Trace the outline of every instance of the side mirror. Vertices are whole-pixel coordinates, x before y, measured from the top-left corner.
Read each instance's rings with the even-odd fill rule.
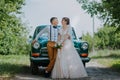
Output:
[[[29,38],[30,39],[33,37],[30,35]]]
[[[32,38],[34,38],[30,35],[28,39],[28,43],[32,43]]]
[[[79,37],[80,40],[82,40],[82,37]]]

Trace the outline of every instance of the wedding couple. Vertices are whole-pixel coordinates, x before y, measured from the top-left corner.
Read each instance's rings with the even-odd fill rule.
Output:
[[[48,54],[50,62],[46,69],[45,70],[45,77],[49,77],[51,72],[51,77],[56,79],[57,78],[76,78],[87,77],[87,73],[84,67],[81,59],[79,55],[74,47],[74,44],[72,42],[72,29],[70,25],[70,19],[67,17],[63,17],[61,23],[62,23],[62,27],[60,29],[58,26],[58,21],[57,17],[53,17],[50,19],[51,25],[45,28],[41,31],[38,34],[33,42],[34,43],[38,40],[39,36],[43,34],[44,32],[48,32],[50,34],[49,36],[49,40],[47,44]],[[63,45],[61,47],[57,48],[55,48],[56,43],[57,44]]]

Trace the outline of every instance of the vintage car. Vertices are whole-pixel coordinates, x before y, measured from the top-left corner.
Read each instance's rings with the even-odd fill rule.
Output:
[[[32,73],[33,74],[37,74],[38,72],[38,67],[41,66],[45,67],[49,64],[49,60],[47,48],[46,46],[47,46],[48,39],[48,35],[45,31],[38,39],[37,43],[36,41],[32,46],[31,44],[30,60],[30,65]],[[74,28],[72,26],[72,34],[74,46],[76,49],[78,53],[81,58],[84,65],[85,67],[85,63],[90,61],[90,58],[88,56],[88,50],[89,44],[85,41],[80,40],[82,39],[77,39],[77,36],[76,36]],[[34,32],[33,39],[31,40],[34,40],[37,34],[43,29],[49,25],[41,25],[37,27],[36,28]]]

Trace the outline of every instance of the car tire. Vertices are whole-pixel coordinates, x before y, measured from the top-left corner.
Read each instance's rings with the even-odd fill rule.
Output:
[[[84,67],[86,67],[86,63],[84,61],[83,63]]]
[[[37,75],[38,74],[38,70],[39,70],[37,65],[32,62],[31,62],[30,66],[31,68],[31,72],[33,75]]]

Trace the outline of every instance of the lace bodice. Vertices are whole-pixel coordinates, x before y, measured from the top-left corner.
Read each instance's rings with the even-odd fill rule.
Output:
[[[71,27],[69,25],[68,28],[64,30],[62,27],[59,32],[60,38],[59,40],[61,43],[68,39],[71,39]]]

